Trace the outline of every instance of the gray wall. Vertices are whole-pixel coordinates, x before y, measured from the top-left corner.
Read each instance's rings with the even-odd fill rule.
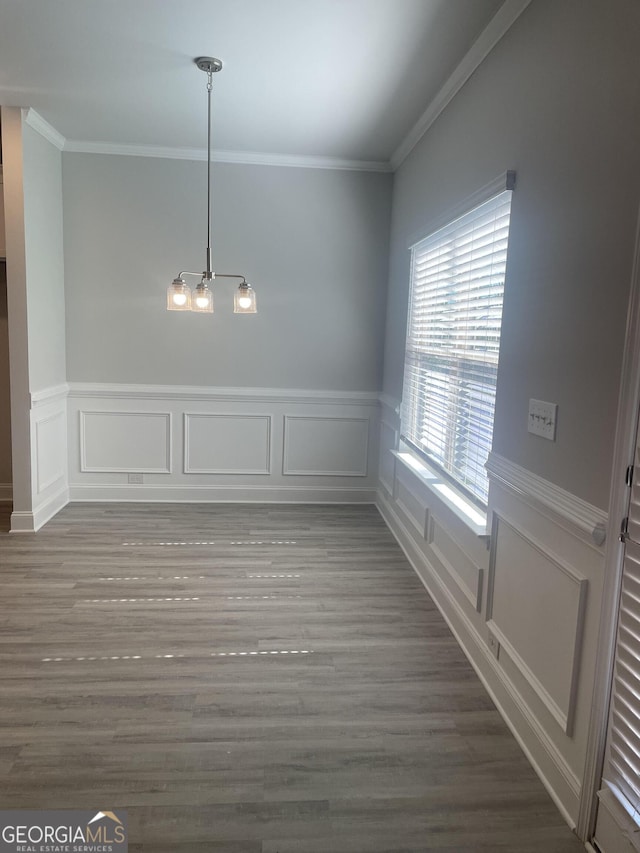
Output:
[[[350,390],[377,390],[381,381],[391,187],[391,175],[326,170],[221,164],[214,164],[214,269],[243,274],[257,289],[258,316],[233,315],[233,281],[215,283],[215,315],[178,314],[165,311],[166,288],[179,269],[201,270],[205,263],[206,229],[206,167],[204,163],[148,158],[64,153],[63,158],[67,317],[67,365],[69,381]]]
[[[507,169],[517,169],[517,188],[514,194],[493,450],[601,508],[607,506],[617,401],[640,184],[640,5],[634,0],[613,0],[607,4],[580,0],[535,0],[435,123],[395,175],[384,384],[386,393],[401,397],[409,266],[408,243],[419,236],[425,225]],[[556,443],[526,433],[529,397],[559,403]]]
[[[62,202],[62,168],[60,151],[25,123],[23,129],[23,175],[25,247],[27,291],[29,369],[29,387],[32,392],[66,382],[64,269]]]

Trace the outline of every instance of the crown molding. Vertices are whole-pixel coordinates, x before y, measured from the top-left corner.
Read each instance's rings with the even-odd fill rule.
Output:
[[[214,162],[236,164],[389,173],[397,169],[491,51],[527,7],[532,0],[505,0],[505,1],[407,135],[393,153],[390,161],[374,161],[310,155],[295,155],[250,151],[214,150],[211,157]],[[26,123],[60,150],[66,152],[148,157],[197,161],[207,161],[207,151],[202,149],[156,146],[67,139],[33,109],[22,110]]]
[[[388,173],[393,170],[390,161],[373,161],[346,159],[333,157],[309,155],[285,155],[257,152],[251,152],[221,150],[213,152],[213,159],[217,162],[290,167],[377,172]],[[207,159],[205,151],[202,159]]]
[[[495,46],[527,7],[532,0],[506,0],[494,16],[448,79],[392,155],[391,162],[393,172],[398,168],[447,106]]]
[[[392,167],[388,161],[366,161],[307,155],[291,155],[250,151],[212,150],[212,158],[213,162],[249,165],[258,165],[305,168],[362,171],[371,172],[392,172]],[[197,161],[206,161],[208,152],[204,149],[163,147],[159,146],[86,141],[78,140],[67,140],[63,149],[67,152],[162,158]]]
[[[66,138],[58,131],[37,112],[33,108],[23,109],[24,120],[27,124],[60,151],[65,150]]]

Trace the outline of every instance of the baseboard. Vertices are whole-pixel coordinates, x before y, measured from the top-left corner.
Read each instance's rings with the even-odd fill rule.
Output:
[[[197,503],[219,502],[232,503],[264,503],[375,504],[377,492],[374,487],[291,487],[281,486],[213,485],[144,485],[122,484],[117,485],[91,484],[71,485],[69,496],[71,502],[174,502]]]
[[[12,503],[13,489],[11,483],[0,483],[0,503]]]
[[[27,511],[13,511],[11,515],[11,524],[10,533],[31,533],[35,532],[34,521],[34,516],[33,512]]]
[[[66,485],[33,511],[14,511],[11,516],[11,533],[33,533],[39,530],[65,506],[69,503],[69,491]]]
[[[439,576],[413,541],[411,534],[389,501],[380,489],[376,505],[381,515],[447,623],[510,730],[562,815],[573,831],[579,806],[581,782],[509,682],[481,636]],[[527,741],[537,743],[540,755],[534,755]]]

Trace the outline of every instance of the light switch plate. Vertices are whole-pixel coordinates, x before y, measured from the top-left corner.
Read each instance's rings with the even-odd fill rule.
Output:
[[[534,434],[555,442],[557,413],[557,404],[533,399],[529,399],[528,427],[528,432]]]

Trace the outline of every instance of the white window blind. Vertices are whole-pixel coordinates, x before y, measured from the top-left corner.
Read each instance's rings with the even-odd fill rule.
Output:
[[[640,484],[635,473],[630,503],[628,524],[629,536],[626,541],[618,619],[618,631],[610,713],[607,752],[603,776],[638,825],[640,822],[640,543]]]
[[[504,190],[412,247],[410,299],[405,364],[402,415],[402,439],[436,465],[470,496],[482,504],[487,503],[488,487],[485,466],[492,440],[504,283],[510,219],[511,190]]]
[[[640,601],[640,568],[638,548],[631,546],[626,558],[619,618],[619,631],[611,713],[608,768],[607,777],[627,799],[635,811],[637,821],[640,817]]]

